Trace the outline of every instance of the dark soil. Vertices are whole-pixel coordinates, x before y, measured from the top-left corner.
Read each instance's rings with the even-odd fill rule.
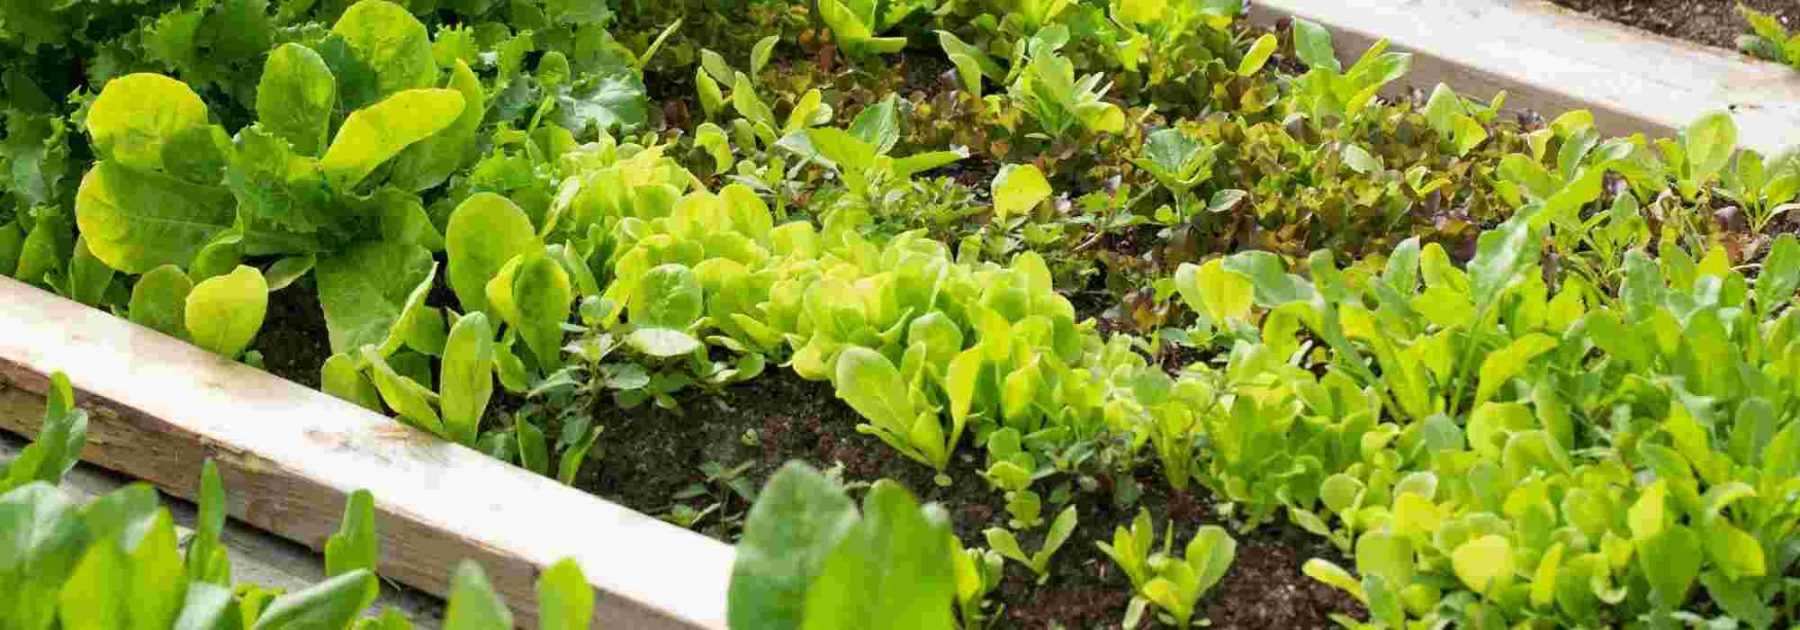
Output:
[[[1557,4],[1602,18],[1640,28],[1659,34],[1718,47],[1736,49],[1736,37],[1750,32],[1749,26],[1738,14],[1735,8],[1739,3],[1775,16],[1791,29],[1800,26],[1800,1],[1792,0],[1551,0]]]
[[[315,292],[311,287],[298,284],[270,293],[264,324],[251,348],[262,354],[265,371],[314,389],[319,388],[321,367],[331,354],[324,317]]]
[[[929,468],[906,459],[873,437],[856,433],[857,414],[836,400],[828,384],[803,381],[787,370],[772,369],[751,383],[716,394],[697,393],[683,397],[684,415],[641,409],[597,418],[606,426],[597,461],[589,463],[577,485],[647,514],[666,515],[677,493],[705,479],[698,467],[710,461],[731,468],[748,463],[744,476],[757,488],[786,461],[799,458],[823,469],[837,468],[846,482],[867,482],[886,477],[901,482],[925,500],[944,505],[965,545],[986,547],[981,531],[1007,521],[1003,498],[974,472],[981,465],[976,450],[965,445],[951,466],[955,483],[946,489],[935,485]],[[1093,491],[1083,491],[1063,474],[1040,481],[1036,489],[1046,497],[1046,524],[1065,506],[1047,504],[1057,486],[1067,486],[1080,516],[1079,528],[1052,561],[1054,575],[1041,587],[1026,567],[1008,561],[1005,580],[989,599],[1006,608],[996,628],[1119,628],[1130,598],[1130,582],[1092,543],[1110,540],[1114,526],[1127,524],[1142,505],[1150,510],[1160,531],[1173,519],[1182,545],[1202,523],[1229,525],[1211,514],[1211,502],[1203,496],[1173,493],[1156,470],[1142,470],[1135,479],[1096,478]],[[1336,552],[1320,540],[1288,526],[1271,526],[1247,533],[1233,532],[1240,542],[1236,564],[1201,606],[1216,628],[1328,628],[1331,614],[1363,615],[1359,605],[1348,596],[1302,575],[1299,568],[1309,558],[1326,557],[1345,565]],[[700,532],[733,543],[748,503],[716,486],[705,496],[684,501],[697,510],[723,499],[723,506],[695,526]],[[1020,542],[1029,551],[1037,550],[1047,525],[1022,533]],[[1114,499],[1120,482],[1143,490],[1132,505]]]

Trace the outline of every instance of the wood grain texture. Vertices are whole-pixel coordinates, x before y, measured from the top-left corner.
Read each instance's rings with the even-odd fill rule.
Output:
[[[1428,88],[1443,81],[1462,95],[1486,100],[1502,89],[1508,92],[1508,107],[1534,110],[1549,118],[1572,109],[1590,109],[1602,131],[1618,136],[1641,132],[1653,137],[1670,136],[1705,112],[1730,109],[1739,127],[1740,145],[1768,154],[1800,143],[1800,71],[1723,50],[1668,38],[1568,11],[1543,0],[1254,0],[1251,19],[1264,25],[1295,16],[1313,21],[1331,30],[1340,59],[1352,61],[1377,40],[1387,37],[1395,49],[1415,53],[1411,74],[1399,83]]]
[[[725,593],[733,555],[731,547],[452,444],[324,394],[206,352],[181,341],[0,276],[0,386],[42,394],[51,372],[66,371],[91,417],[85,460],[152,483],[175,496],[193,499],[203,459],[216,459],[226,484],[232,517],[318,550],[337,525],[347,493],[367,488],[375,495],[382,549],[380,573],[441,597],[455,565],[465,558],[480,562],[523,626],[535,627],[535,581],[538,571],[567,556],[576,559],[597,591],[596,628],[724,628]],[[37,431],[38,415],[0,414],[0,428],[29,436]]]

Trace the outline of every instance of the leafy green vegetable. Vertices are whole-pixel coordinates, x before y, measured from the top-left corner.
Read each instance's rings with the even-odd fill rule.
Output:
[[[236,358],[247,348],[262,326],[268,303],[268,287],[260,272],[249,266],[239,266],[228,274],[207,279],[194,285],[186,297],[183,317],[190,337],[196,345],[228,358]]]
[[[409,146],[429,138],[456,123],[468,103],[460,91],[448,89],[412,89],[398,92],[368,107],[356,110],[347,117],[321,159],[320,166],[328,180],[339,189],[352,189],[383,163],[393,158]]]

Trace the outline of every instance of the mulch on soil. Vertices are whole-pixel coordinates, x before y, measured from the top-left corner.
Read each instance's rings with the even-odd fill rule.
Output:
[[[1736,38],[1749,32],[1748,24],[1737,14],[1736,7],[1739,3],[1775,16],[1791,29],[1800,27],[1800,1],[1794,0],[1550,0],[1556,4],[1612,21],[1644,29],[1659,34],[1708,45],[1736,50]]]

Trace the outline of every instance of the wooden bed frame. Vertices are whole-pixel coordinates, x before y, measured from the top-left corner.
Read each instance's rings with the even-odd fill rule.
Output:
[[[538,572],[564,557],[575,557],[597,591],[596,628],[724,628],[725,593],[734,552],[731,547],[448,442],[314,390],[209,353],[171,337],[0,276],[0,428],[31,437],[41,418],[48,373],[66,371],[91,416],[85,460],[151,483],[187,500],[195,497],[202,461],[214,458],[225,480],[233,518],[319,550],[337,527],[347,493],[368,488],[376,498],[382,552],[380,574],[441,596],[456,564],[466,558],[480,562],[523,626],[535,627],[535,582]]]
[[[219,461],[236,519],[318,550],[336,526],[346,493],[364,487],[376,495],[382,541],[381,574],[440,596],[456,563],[467,557],[481,562],[524,626],[535,626],[534,584],[537,571],[564,557],[577,558],[599,595],[596,625],[612,628],[722,628],[733,548],[441,440],[335,398],[231,361],[105,313],[0,277],[0,429],[34,435],[49,372],[66,371],[93,415],[84,459],[192,499],[203,459]],[[1656,36],[1569,12],[1538,0],[1255,0],[1251,20],[1266,24],[1301,16],[1330,28],[1341,56],[1353,59],[1380,37],[1417,56],[1405,84],[1428,89],[1441,80],[1467,96],[1485,99],[1506,89],[1511,107],[1553,114],[1569,109],[1588,108],[1606,133],[1668,136],[1704,112],[1730,108],[1740,126],[1740,145],[1769,153],[1800,141],[1800,72],[1724,51]]]

